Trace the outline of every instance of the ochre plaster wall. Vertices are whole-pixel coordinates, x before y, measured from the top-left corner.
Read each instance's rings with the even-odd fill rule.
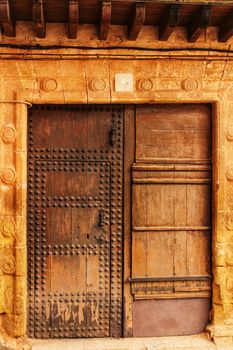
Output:
[[[141,103],[183,103],[204,102],[212,103],[213,109],[213,276],[213,300],[212,323],[208,328],[210,336],[217,342],[233,343],[233,158],[233,61],[227,55],[214,57],[201,55],[190,57],[188,53],[179,57],[172,53],[163,57],[139,57],[119,59],[110,58],[68,59],[60,56],[68,52],[60,49],[56,58],[46,57],[42,60],[29,58],[8,60],[1,58],[0,63],[0,166],[0,250],[0,321],[2,340],[26,335],[27,302],[26,231],[27,151],[27,109],[32,104],[55,103],[59,104],[116,103],[128,104]],[[134,78],[134,88],[132,92],[116,92],[114,84],[115,73],[132,73]],[[126,309],[126,336],[132,326],[131,304],[132,301],[128,283],[125,283]],[[130,237],[125,235],[125,282],[130,276]]]

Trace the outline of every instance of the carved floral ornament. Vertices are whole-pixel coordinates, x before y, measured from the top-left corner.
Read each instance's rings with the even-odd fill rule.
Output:
[[[88,85],[89,89],[95,92],[101,92],[106,90],[107,86],[106,79],[97,77],[88,81]],[[46,92],[53,92],[57,90],[58,84],[57,80],[54,78],[49,77],[40,79],[40,88]],[[136,82],[136,90],[143,92],[147,92],[152,91],[154,87],[154,83],[152,78],[139,78]],[[181,86],[184,91],[191,92],[197,90],[199,87],[199,83],[197,79],[191,78],[186,78],[181,82]],[[13,139],[15,136],[15,130],[11,127],[7,127],[7,129],[4,133],[6,140],[10,137]],[[230,125],[228,134],[231,135],[229,137],[233,139],[233,125]]]
[[[10,220],[6,219],[8,220],[3,220],[0,225],[0,230],[2,234],[5,238],[9,238],[14,236],[15,234],[16,229],[15,224],[12,220],[8,219]]]
[[[16,173],[14,168],[12,167],[8,167],[4,168],[1,172],[1,180],[5,183],[10,185],[11,184],[15,183],[16,179]]]
[[[3,126],[3,127],[1,131],[1,137],[4,142],[9,143],[13,143],[15,141],[16,135],[16,131],[13,125],[7,125]]]
[[[228,141],[233,141],[233,123],[229,123],[226,129],[226,136]]]
[[[57,83],[56,79],[52,78],[45,78],[43,79],[42,79],[40,83],[41,89],[47,92],[51,92],[56,90],[57,88]]]
[[[14,273],[16,268],[15,261],[14,257],[11,255],[7,255],[3,256],[1,267],[3,272],[3,273],[8,274],[12,274]]]
[[[226,171],[226,176],[229,181],[233,181],[233,164],[231,164],[227,166]]]

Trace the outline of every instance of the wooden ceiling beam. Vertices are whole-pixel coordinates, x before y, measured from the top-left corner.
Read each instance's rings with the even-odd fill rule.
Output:
[[[210,22],[211,14],[211,5],[203,5],[205,6],[201,6],[200,10],[196,13],[188,26],[188,41],[191,42],[195,42],[206,29]]]
[[[134,11],[132,17],[129,27],[128,32],[128,39],[131,40],[136,40],[143,26],[144,25],[146,12],[145,5],[144,3],[135,3],[134,7]]]
[[[168,40],[168,39],[174,30],[177,25],[178,25],[180,16],[180,11],[181,5],[177,4],[173,4],[169,6],[167,11],[165,14],[164,19],[163,17],[159,28],[159,39],[160,41],[164,41]]]
[[[218,38],[219,42],[225,42],[233,36],[233,10],[222,22],[219,27],[219,29]]]
[[[107,38],[111,22],[111,14],[112,10],[111,3],[110,1],[107,2],[105,1],[102,2],[101,15],[100,24],[99,35],[99,39],[102,40],[106,40]]]
[[[33,0],[33,15],[34,29],[35,33],[38,38],[45,38],[46,32],[45,10],[44,0]]]
[[[79,18],[79,7],[78,0],[69,0],[69,14],[68,33],[68,38],[75,39],[76,39],[77,33],[77,29]]]
[[[0,0],[0,20],[1,26],[5,35],[10,37],[14,37],[15,35],[15,25],[12,13],[12,9],[11,2],[10,0]]]

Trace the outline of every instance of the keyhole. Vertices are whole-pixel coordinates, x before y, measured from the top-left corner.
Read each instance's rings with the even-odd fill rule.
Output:
[[[89,239],[89,234],[87,234],[87,239]]]

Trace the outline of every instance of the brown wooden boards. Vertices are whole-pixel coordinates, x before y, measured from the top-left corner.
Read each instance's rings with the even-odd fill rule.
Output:
[[[28,294],[29,302],[28,331],[29,337],[46,338],[61,338],[121,336],[122,328],[122,182],[123,166],[122,162],[123,142],[123,108],[112,106],[75,107],[69,106],[40,106],[31,108],[29,117],[28,200]]]
[[[136,143],[135,162],[132,168],[132,266],[131,290],[135,300],[134,315],[134,336],[188,334],[203,330],[208,320],[209,300],[211,296],[211,186],[212,178],[211,155],[211,111],[208,105],[194,104],[140,106],[136,108]],[[145,300],[151,300],[158,301],[151,304],[150,309],[154,315],[152,319],[148,316],[154,326],[148,324],[143,334],[141,323],[143,316],[138,314],[144,305],[147,309]],[[181,327],[179,321],[184,319],[183,315],[180,310],[186,310],[186,326],[180,334]],[[197,306],[195,320],[189,321],[189,314]],[[196,300],[200,298],[205,299],[201,304]],[[170,313],[170,322],[165,320]],[[163,324],[163,328],[157,327],[159,323]],[[185,307],[178,306],[183,302]],[[173,304],[167,301],[173,299]],[[152,333],[147,333],[150,328]]]

